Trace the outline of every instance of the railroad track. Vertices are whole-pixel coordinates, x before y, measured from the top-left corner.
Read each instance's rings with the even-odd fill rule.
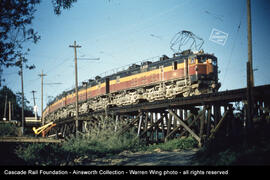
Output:
[[[162,110],[170,108],[181,107],[196,106],[200,106],[210,104],[226,104],[232,102],[236,102],[243,101],[247,100],[247,95],[246,88],[240,88],[242,89],[229,90],[213,93],[204,94],[195,96],[185,97],[179,97],[172,99],[160,100],[152,102],[147,102],[136,104],[129,105],[121,107],[112,107],[105,110],[100,110],[88,113],[82,114],[80,115],[79,120],[87,120],[89,115],[90,116],[104,114],[108,113],[109,114],[117,114],[136,113],[139,111],[155,110],[159,109]],[[254,97],[259,100],[266,98],[270,99],[270,84],[266,85],[258,86],[254,87]],[[66,119],[60,119],[55,121],[58,125],[61,124],[68,123],[74,121],[74,116]]]
[[[107,113],[129,113],[136,112],[140,110],[163,109],[171,108],[175,107],[184,106],[197,106],[210,104],[217,103],[225,104],[231,102],[235,102],[242,101],[246,100],[247,95],[246,88],[242,88],[240,89],[223,91],[219,92],[199,95],[195,96],[185,97],[180,97],[172,99],[161,100],[153,102],[148,102],[137,104],[129,105],[122,107],[115,107],[107,109],[107,110],[101,110],[90,113],[93,114],[102,114],[106,112],[104,111],[107,111]],[[254,87],[254,97],[257,99],[270,98],[270,85],[262,85],[264,86],[260,86]]]

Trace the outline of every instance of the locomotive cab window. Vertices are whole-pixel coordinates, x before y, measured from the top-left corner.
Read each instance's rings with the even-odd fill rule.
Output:
[[[190,63],[190,64],[194,64],[195,62],[195,58],[191,58]]]
[[[116,76],[116,82],[119,83],[120,81],[120,76]]]
[[[205,63],[207,58],[204,56],[198,56],[197,59],[198,59],[198,63]]]

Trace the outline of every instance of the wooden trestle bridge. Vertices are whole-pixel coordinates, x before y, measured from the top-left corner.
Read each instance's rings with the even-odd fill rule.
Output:
[[[192,135],[200,144],[212,137],[218,132],[224,135],[236,135],[241,129],[245,129],[248,125],[247,96],[247,88],[225,91],[188,97],[182,97],[171,99],[152,102],[148,102],[120,107],[114,107],[94,112],[90,112],[86,114],[80,114],[78,121],[78,130],[81,132],[91,131],[95,126],[99,126],[101,121],[105,121],[110,118],[109,124],[114,120],[115,129],[120,135],[132,128],[135,128],[137,134],[140,138],[150,142],[155,142],[166,141],[170,139],[183,136]],[[254,124],[259,123],[263,123],[270,124],[270,85],[257,86],[253,88],[253,117],[252,121]],[[61,119],[55,120],[56,126],[52,128],[50,134],[57,135],[64,137],[71,133],[76,133],[75,121],[75,117],[67,119]]]

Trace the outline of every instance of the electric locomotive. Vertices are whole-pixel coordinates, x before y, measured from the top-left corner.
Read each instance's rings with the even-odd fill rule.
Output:
[[[149,102],[166,99],[170,99],[181,96],[185,97],[207,93],[217,92],[220,86],[218,79],[218,71],[217,58],[212,54],[204,53],[204,51],[194,52],[187,50],[180,53],[176,53],[170,59],[168,56],[164,55],[156,62],[147,61],[140,64],[133,64],[126,69],[110,75],[102,77],[98,76],[94,79],[91,79],[86,83],[79,87],[78,95],[79,103],[79,113],[81,114],[103,109],[114,106],[118,106],[119,107],[142,102]],[[76,95],[74,89],[60,95],[52,102],[47,107],[43,113],[43,117],[48,121],[75,116],[75,109]]]

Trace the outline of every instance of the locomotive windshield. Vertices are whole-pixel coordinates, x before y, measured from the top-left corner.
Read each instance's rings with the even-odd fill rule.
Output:
[[[197,56],[198,62],[198,63],[202,63],[206,62],[207,57],[205,56]]]
[[[217,66],[217,61],[215,57],[208,55],[202,55],[204,56],[200,55],[201,56],[197,56],[198,62],[199,63],[205,63],[207,59],[209,62],[209,59],[211,63],[215,66]]]

